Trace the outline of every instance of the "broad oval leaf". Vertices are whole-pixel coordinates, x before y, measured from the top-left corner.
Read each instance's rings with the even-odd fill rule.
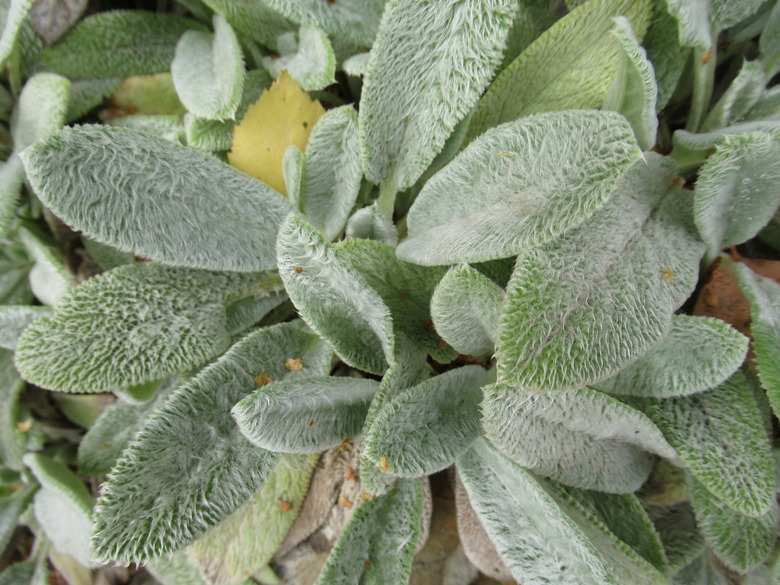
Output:
[[[197,538],[241,506],[263,483],[282,455],[256,448],[244,438],[230,413],[233,406],[256,389],[263,376],[276,380],[326,374],[330,366],[330,350],[297,322],[277,325],[251,333],[188,383],[174,391],[163,407],[150,416],[117,463],[104,485],[95,512],[94,551],[99,558],[123,563],[141,562],[173,552]],[[300,371],[289,371],[284,364],[290,356],[302,357],[304,366]]]
[[[502,51],[515,8],[510,0],[487,0],[476,2],[398,0],[387,4],[365,74],[360,113],[360,131],[363,162],[367,178],[376,183],[387,183],[393,190],[404,190],[413,185],[441,149],[458,122],[466,116],[481,94],[502,57]]]
[[[769,442],[756,401],[743,373],[738,371],[731,378],[714,390],[686,397],[662,399],[646,399],[646,412],[659,427],[684,464],[708,491],[737,512],[754,517],[763,516],[775,502],[774,467]]]
[[[54,45],[44,52],[44,61],[53,71],[72,78],[91,79],[123,78],[135,75],[146,75],[169,71],[177,43],[182,34],[189,30],[207,31],[206,27],[199,22],[173,14],[155,13],[137,10],[115,10],[95,14],[82,21]]]
[[[27,327],[41,318],[49,318],[53,316],[54,312],[51,308],[42,306],[12,305],[0,305],[0,347],[6,349],[15,350],[18,342],[19,338]]]
[[[487,378],[487,372],[481,366],[465,366],[434,377],[404,392],[384,406],[378,414],[367,431],[364,443],[365,458],[379,462],[379,469],[393,476],[406,477],[418,477],[432,474],[451,465],[481,433],[479,407],[482,397],[481,386]]]
[[[289,296],[308,325],[332,345],[337,354],[347,363],[365,371],[381,375],[392,361],[394,340],[393,326],[389,310],[377,292],[370,288],[344,255],[309,224],[291,213],[280,230],[277,248],[279,270]]]
[[[238,403],[233,409],[232,413],[245,437],[255,445],[264,449],[286,453],[318,453],[337,446],[347,439],[357,436],[360,432],[371,401],[379,386],[378,382],[369,379],[342,377],[323,377],[271,382]],[[290,368],[298,367],[303,364],[295,359],[290,362]]]
[[[16,44],[26,16],[34,0],[5,0],[3,8],[5,13],[1,21],[3,25],[2,36],[0,36],[0,64],[5,64],[11,55]]]
[[[208,155],[176,144],[127,131],[103,126],[82,126],[65,129],[57,135],[26,150],[22,155],[29,182],[40,199],[68,224],[100,242],[168,264],[197,268],[250,272],[275,268],[275,245],[278,228],[290,209],[288,202],[272,189]]]
[[[262,62],[263,66],[275,77],[279,76],[283,70],[287,70],[292,79],[305,91],[320,90],[335,82],[336,60],[331,44],[326,34],[318,28],[303,25],[297,33],[288,33],[279,37],[278,46],[283,55],[276,57],[263,57]]]
[[[202,118],[217,120],[233,118],[241,100],[244,74],[244,67],[241,49],[236,35],[228,23],[216,14],[213,18],[214,34],[198,31],[187,31],[183,34],[176,47],[176,53],[171,65],[171,71],[176,90],[185,107],[192,113]]]
[[[30,78],[25,84],[11,117],[11,128],[14,150],[18,153],[38,140],[47,138],[54,134],[65,124],[68,105],[71,82],[64,77],[50,73],[39,73]]]
[[[21,374],[30,381],[45,388],[73,392],[101,392],[163,378],[170,374],[194,367],[219,354],[230,346],[230,337],[226,327],[225,301],[231,296],[241,296],[256,288],[278,288],[278,280],[267,275],[211,272],[168,267],[153,263],[140,263],[119,268],[89,280],[75,289],[58,304],[54,317],[37,321],[25,330],[17,345],[16,364]]]
[[[534,393],[498,384],[485,389],[483,424],[487,438],[500,450],[518,464],[571,486],[613,493],[629,493],[637,490],[647,479],[653,464],[652,452],[668,458],[676,459],[675,452],[652,421],[642,413],[602,393],[588,389],[559,393]]]
[[[610,378],[595,385],[597,389],[614,394],[663,398],[688,395],[707,390],[721,384],[739,368],[747,353],[748,339],[729,325],[717,319],[675,315],[668,335],[643,356]]]
[[[544,243],[582,222],[605,204],[620,180],[641,155],[629,125],[623,116],[612,112],[568,111],[530,116],[491,130],[472,143],[448,165],[428,181],[413,204],[407,217],[409,238],[398,246],[398,256],[405,261],[428,265],[486,261],[515,255],[521,251]]]
[[[549,243],[522,253],[518,258],[507,292],[501,324],[498,353],[499,380],[533,390],[560,390],[575,389],[607,378],[644,354],[668,332],[673,312],[691,295],[698,278],[698,265],[703,247],[693,233],[689,193],[670,186],[676,170],[675,164],[659,155],[646,152],[647,162],[640,161],[629,172],[611,200],[588,220]]]

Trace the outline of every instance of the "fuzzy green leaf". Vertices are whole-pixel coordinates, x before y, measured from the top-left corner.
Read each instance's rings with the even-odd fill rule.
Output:
[[[748,345],[748,339],[724,322],[710,318],[674,315],[670,333],[643,356],[610,378],[595,385],[597,389],[614,394],[663,398],[688,395],[704,391],[721,384],[737,370],[744,360]]]
[[[106,79],[72,80],[68,101],[68,108],[66,116],[66,122],[73,122],[81,118],[97,107],[103,104],[104,100],[116,92],[120,85],[121,79]]]
[[[703,553],[706,547],[706,543],[697,526],[693,510],[688,502],[682,502],[671,506],[647,506],[648,510],[666,551],[669,571],[674,573],[686,566]]]
[[[293,209],[297,211],[301,211],[301,192],[305,161],[304,153],[295,145],[290,145],[286,150],[282,162],[282,167],[287,195]]]
[[[241,99],[244,74],[243,58],[237,37],[230,25],[220,15],[215,15],[213,19],[214,33],[195,31],[186,31],[177,44],[175,56],[171,64],[171,72],[177,93],[188,111],[202,118],[214,120],[233,119]]]
[[[74,392],[102,392],[117,387],[126,387],[162,378],[198,365],[228,349],[230,338],[226,326],[225,301],[232,296],[240,296],[253,289],[274,288],[279,285],[276,277],[267,275],[211,272],[167,267],[153,263],[142,263],[119,268],[89,280],[71,292],[58,306],[52,319],[42,319],[27,328],[17,344],[16,365],[25,378],[45,388]]]
[[[380,384],[374,380],[358,378],[325,377],[275,382],[266,385],[238,403],[232,412],[243,435],[255,445],[264,449],[287,453],[318,453],[337,446],[346,439],[355,437],[360,433],[370,403]]]
[[[35,142],[49,137],[56,133],[65,123],[71,82],[67,79],[51,73],[40,73],[33,76],[26,82],[12,115],[11,120],[11,129],[15,152],[20,152]]]
[[[759,48],[764,61],[768,77],[774,75],[780,67],[780,4],[776,3],[770,14],[765,24],[764,29],[759,40]]]
[[[622,48],[619,40],[608,32],[614,27],[613,17],[622,15],[628,18],[638,39],[642,40],[652,12],[650,0],[590,0],[554,24],[499,74],[478,104],[469,129],[469,141],[491,127],[538,112],[600,107],[620,66]]]
[[[24,168],[20,157],[13,152],[6,161],[0,163],[0,235],[5,235],[8,231],[14,218],[21,190],[24,183],[25,175]]]
[[[575,389],[607,378],[645,353],[668,333],[673,313],[691,294],[698,278],[698,264],[703,247],[693,234],[689,194],[681,189],[670,189],[676,169],[674,163],[658,155],[646,152],[647,162],[640,161],[629,172],[610,201],[590,219],[549,243],[520,254],[508,288],[499,337],[499,380],[534,390],[558,390]]]
[[[20,336],[27,327],[39,319],[52,317],[54,313],[50,307],[36,306],[0,305],[0,347],[11,350],[15,350]]]
[[[21,394],[25,387],[24,383],[20,378],[14,366],[12,352],[0,349],[0,458],[5,466],[15,471],[21,471],[23,467],[22,457],[26,453],[27,440],[25,435],[19,431],[17,424],[19,420],[19,401]]]
[[[380,469],[394,476],[415,477],[432,474],[451,465],[481,433],[479,407],[482,398],[481,385],[486,381],[487,373],[481,366],[465,366],[434,377],[404,392],[384,406],[373,421],[364,441],[365,458],[380,462]]]
[[[229,305],[226,312],[226,328],[231,335],[236,335],[255,325],[259,322],[274,309],[286,301],[288,298],[285,292],[279,291],[247,297]]]
[[[59,134],[28,149],[22,155],[30,184],[43,202],[72,227],[103,243],[169,264],[219,270],[253,271],[275,268],[274,253],[277,230],[290,208],[286,199],[262,183],[202,153],[164,141],[105,126],[84,126],[65,130]]]
[[[682,461],[694,476],[714,495],[736,511],[749,516],[756,517],[765,515],[774,502],[774,467],[768,438],[754,397],[743,373],[738,371],[727,381],[714,390],[686,397],[662,399],[646,399],[647,413],[659,427]]]
[[[404,585],[408,582],[412,561],[420,531],[420,524],[423,508],[423,488],[418,480],[400,480],[390,491],[383,495],[362,502],[342,533],[331,552],[316,585]]]
[[[259,488],[282,456],[255,447],[244,438],[230,413],[232,407],[257,388],[256,378],[282,379],[326,374],[330,366],[330,350],[314,335],[303,330],[299,322],[282,324],[251,333],[188,383],[174,391],[163,407],[150,416],[115,466],[103,488],[96,510],[93,543],[97,557],[124,563],[143,561],[169,553],[192,541],[237,509]],[[288,371],[284,362],[291,356],[301,357],[304,365],[300,371]]]
[[[38,226],[27,224],[19,229],[19,238],[25,246],[28,254],[35,262],[29,274],[30,287],[33,293],[42,303],[53,306],[59,303],[74,286],[74,278],[66,267],[64,255]]]
[[[170,555],[161,557],[153,560],[146,564],[146,568],[158,581],[164,585],[214,585],[205,580],[199,569],[195,565],[187,551],[182,550]]]
[[[732,137],[754,133],[767,133],[780,140],[780,120],[770,119],[762,119],[737,123],[727,127],[704,133],[693,133],[682,130],[674,131],[673,142],[675,150],[680,150],[705,153],[709,150],[722,144]]]
[[[184,122],[187,145],[197,149],[214,152],[219,151],[226,151],[232,148],[234,123],[230,121],[212,120],[198,117],[188,113],[184,118]]]
[[[707,132],[728,126],[743,119],[763,95],[767,80],[761,62],[756,61],[744,63],[739,73],[723,95],[712,108],[700,127],[698,132]]]
[[[431,300],[431,314],[436,330],[448,344],[460,353],[475,356],[492,355],[495,350],[504,291],[491,280],[469,265],[462,265],[450,269],[437,285]]]
[[[302,176],[300,199],[300,209],[306,216],[314,227],[321,231],[330,241],[340,235],[356,202],[361,183],[362,171],[356,112],[351,105],[327,111],[318,121],[312,131],[306,148],[305,169]]]
[[[690,57],[690,49],[684,48],[680,45],[676,19],[668,11],[663,0],[654,2],[653,11],[653,16],[647,31],[643,44],[647,52],[647,56],[653,66],[657,87],[656,111],[660,112],[667,104],[671,98],[679,82],[685,67]]]
[[[585,220],[606,203],[620,180],[641,155],[630,126],[622,115],[610,112],[568,111],[530,116],[491,130],[472,143],[441,171],[425,184],[407,217],[410,238],[400,244],[398,254],[402,260],[428,265],[476,262],[512,256],[525,249],[545,243]]]
[[[679,40],[683,46],[694,47],[703,50],[708,50],[712,45],[712,28],[709,17],[709,13],[711,0],[665,0],[669,11],[677,19]]]
[[[0,64],[5,64],[17,43],[22,26],[28,11],[33,3],[33,0],[4,0],[2,8],[4,13],[0,18],[2,25],[2,36],[0,36]]]
[[[452,2],[448,0],[435,0],[422,3],[416,0],[398,0],[387,4],[365,76],[360,111],[360,132],[364,167],[368,179],[376,183],[386,183],[396,190],[404,190],[413,185],[441,149],[458,122],[466,116],[478,99],[501,60],[503,47],[515,9],[514,2],[507,0],[487,0],[480,2]]]
[[[701,168],[696,184],[694,211],[696,224],[710,254],[714,256],[721,249],[742,243],[752,238],[769,222],[780,204],[777,195],[777,184],[780,179],[780,141],[763,132],[727,138]]]
[[[286,33],[278,38],[277,44],[282,55],[277,58],[265,57],[261,60],[263,65],[274,77],[278,77],[282,70],[286,70],[297,84],[305,91],[320,90],[335,82],[336,59],[331,44],[326,35],[321,29],[303,25],[297,33]]]
[[[31,303],[33,298],[28,282],[28,274],[32,264],[21,245],[17,244],[7,244],[0,249],[0,304],[18,305]]]
[[[297,30],[296,26],[278,12],[269,6],[265,0],[204,0],[204,4],[223,17],[240,33],[272,49],[277,49],[277,39],[279,35]]]
[[[518,464],[568,485],[612,493],[629,493],[639,488],[649,476],[653,463],[652,452],[668,458],[675,458],[675,452],[652,421],[642,413],[602,393],[588,389],[559,393],[538,394],[498,384],[485,389],[483,428],[487,437],[494,445]]]
[[[327,241],[309,224],[291,213],[280,229],[277,248],[279,271],[288,294],[307,324],[331,344],[338,355],[349,364],[374,374],[382,374],[392,360],[394,339],[393,326],[389,310],[379,295],[372,289],[352,266],[346,255]]]
[[[392,246],[396,245],[398,241],[398,235],[397,228],[389,217],[374,203],[355,212],[350,218],[346,226],[345,235],[346,239],[369,239],[383,242]]]

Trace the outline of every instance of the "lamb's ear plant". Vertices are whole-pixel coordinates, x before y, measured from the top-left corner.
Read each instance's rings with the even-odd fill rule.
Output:
[[[113,582],[213,585],[284,583],[338,585],[422,583],[416,555],[424,559],[450,485],[463,546],[449,545],[453,560],[432,585],[468,585],[478,573],[527,585],[780,584],[776,454],[780,408],[780,115],[780,2],[708,0],[255,1],[181,0],[164,12],[96,11],[82,18],[80,2],[2,2],[0,137],[7,137],[0,184],[0,549],[16,552],[16,565],[0,559],[0,583],[42,584],[52,565],[70,585],[102,584],[111,565],[136,567]]]

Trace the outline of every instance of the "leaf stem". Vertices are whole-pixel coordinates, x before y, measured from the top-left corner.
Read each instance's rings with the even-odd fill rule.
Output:
[[[381,211],[392,220],[397,192],[395,185],[395,181],[386,181],[380,184],[379,194],[377,200],[377,204]]]
[[[709,105],[714,85],[714,76],[717,63],[716,43],[717,43],[718,30],[713,28],[712,34],[713,44],[707,51],[698,48],[694,49],[693,54],[694,83],[691,107],[686,129],[691,132],[697,132],[700,126]]]

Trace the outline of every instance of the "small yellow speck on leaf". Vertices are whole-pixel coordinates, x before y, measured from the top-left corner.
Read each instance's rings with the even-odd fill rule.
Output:
[[[665,267],[663,271],[662,275],[665,281],[670,282],[672,282],[676,280],[676,278],[671,268],[667,267]]]
[[[303,272],[303,268],[301,266],[297,266],[295,269],[295,271],[298,275],[299,274]]]
[[[366,501],[370,501],[374,499],[374,496],[365,490],[363,490],[361,496],[361,500]]]
[[[369,569],[371,568],[371,563],[367,561],[364,564],[364,569],[368,570]]]
[[[384,456],[381,456],[379,464],[379,468],[383,471],[387,471],[389,468],[388,462],[386,456],[382,455]]]
[[[265,371],[263,373],[255,377],[254,380],[258,386],[262,387],[269,384],[274,381],[269,377]]]
[[[349,500],[344,497],[340,497],[338,501],[340,505],[346,508],[352,508],[353,504]]]
[[[99,449],[104,451],[107,450],[111,448],[111,444],[107,443],[104,443],[100,445]]]
[[[288,358],[286,359],[285,366],[288,371],[301,371],[303,368],[302,357],[296,358],[298,359]]]
[[[354,438],[347,438],[338,446],[338,450],[341,452],[346,452],[350,445],[354,442]]]
[[[293,507],[291,503],[284,500],[279,500],[279,508],[282,513],[286,513],[292,510],[292,506]]]
[[[510,151],[503,151],[498,154],[499,158],[503,158],[512,154]]]
[[[33,419],[31,418],[24,421],[17,422],[16,427],[17,432],[24,434],[28,432],[32,429],[33,423]]]
[[[283,195],[287,196],[282,164],[285,152],[289,146],[293,145],[304,151],[312,128],[325,111],[319,102],[310,98],[293,80],[284,69],[270,89],[264,91],[259,100],[248,109],[242,121],[235,126],[232,150],[228,154],[228,162],[236,168],[262,181]]]

